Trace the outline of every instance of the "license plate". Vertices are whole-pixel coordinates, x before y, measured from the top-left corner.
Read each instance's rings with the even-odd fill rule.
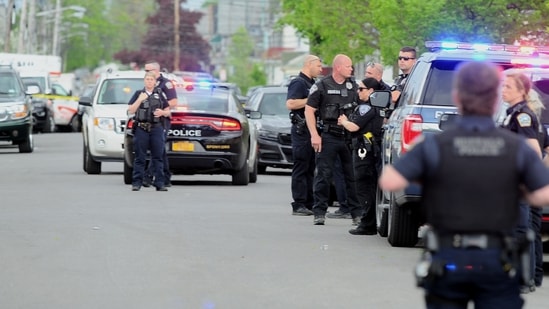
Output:
[[[194,144],[190,142],[182,141],[180,142],[173,142],[172,145],[172,150],[174,151],[189,152],[193,152],[194,150]]]

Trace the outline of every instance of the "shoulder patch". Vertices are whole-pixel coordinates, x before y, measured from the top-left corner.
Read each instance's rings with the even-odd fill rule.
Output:
[[[315,83],[309,90],[309,95],[313,94],[315,92],[318,90],[318,87]]]
[[[165,85],[167,89],[173,89],[173,85],[172,82],[168,81],[165,83]]]
[[[359,112],[360,116],[362,116],[366,114],[367,112],[371,110],[371,106],[365,104],[361,104],[360,106],[359,104]]]
[[[526,113],[521,113],[517,115],[517,120],[520,127],[528,127],[532,126],[532,120],[530,115]]]

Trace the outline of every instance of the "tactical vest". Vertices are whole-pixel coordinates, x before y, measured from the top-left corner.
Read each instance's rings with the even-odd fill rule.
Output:
[[[427,222],[440,231],[455,232],[508,232],[515,227],[519,215],[518,206],[520,196],[519,187],[520,180],[517,171],[517,156],[520,139],[512,133],[499,128],[485,132],[464,132],[460,129],[447,130],[435,137],[440,153],[440,165],[423,183],[423,204],[427,217]]]
[[[319,116],[325,125],[328,124],[337,124],[338,117],[342,114],[346,112],[350,114],[353,108],[352,104],[358,102],[357,84],[348,79],[342,84],[337,84],[330,75],[317,83],[318,88],[321,92],[322,98],[321,105],[319,109]]]
[[[160,121],[159,118],[154,116],[154,111],[157,109],[162,109],[162,104],[161,95],[159,91],[155,88],[149,97],[141,103],[136,113],[135,118],[138,122],[158,123]]]

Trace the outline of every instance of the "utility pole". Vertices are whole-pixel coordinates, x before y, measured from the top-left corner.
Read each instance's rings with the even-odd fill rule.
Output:
[[[19,29],[18,45],[17,52],[20,53],[25,53],[27,52],[25,44],[28,40],[29,32],[27,26],[27,0],[22,0],[21,7],[21,15]]]
[[[52,46],[52,55],[57,56],[59,55],[58,49],[59,41],[59,35],[61,18],[62,14],[61,7],[61,0],[56,0],[55,14],[54,21],[53,37]]]
[[[174,59],[173,66],[174,66],[173,70],[176,71],[180,70],[180,35],[179,31],[180,25],[180,7],[179,0],[174,0]]]
[[[6,15],[6,32],[5,37],[4,52],[5,52],[9,53],[11,49],[11,30],[12,26],[15,22],[15,3],[14,5],[15,0],[9,0]]]

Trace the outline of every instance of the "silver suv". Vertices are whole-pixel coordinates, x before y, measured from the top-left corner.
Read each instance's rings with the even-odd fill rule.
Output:
[[[79,104],[83,106],[82,123],[83,149],[83,170],[89,174],[101,174],[101,162],[123,162],[124,158],[124,132],[126,123],[128,102],[135,91],[144,88],[144,71],[118,71],[103,73],[100,77],[94,90],[89,96],[84,96],[79,99]]]

